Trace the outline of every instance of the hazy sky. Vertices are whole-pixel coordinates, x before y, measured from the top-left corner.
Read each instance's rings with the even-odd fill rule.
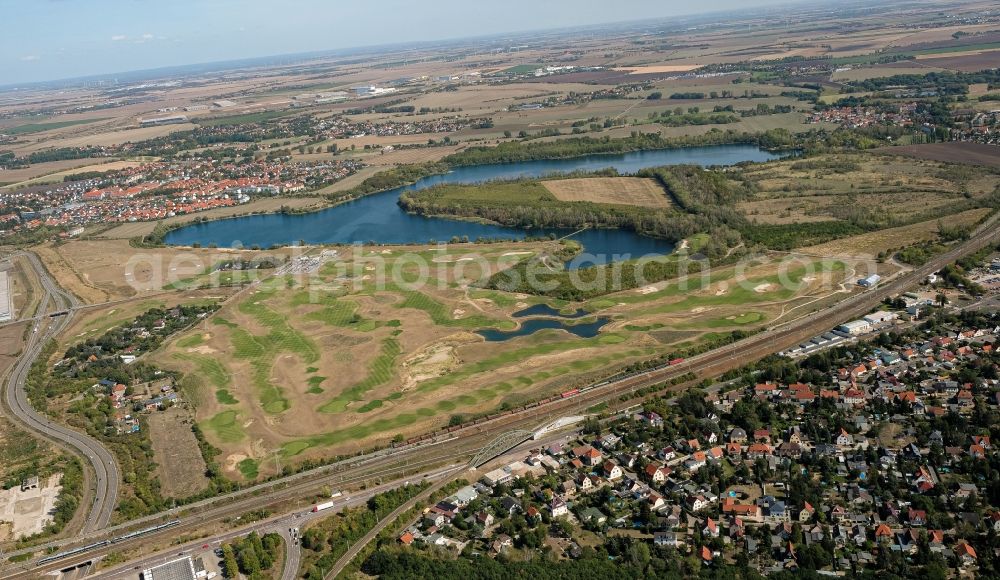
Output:
[[[5,23],[0,39],[0,85],[252,57],[403,42],[448,39],[518,31],[653,18],[770,4],[787,4],[789,0],[467,0],[0,0],[0,11]]]

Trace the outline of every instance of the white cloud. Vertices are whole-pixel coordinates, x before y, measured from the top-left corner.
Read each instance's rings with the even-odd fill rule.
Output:
[[[37,61],[41,59],[41,57],[37,55],[27,55],[22,57],[21,56],[20,61],[25,62],[30,62]]]
[[[111,37],[112,42],[113,41],[122,41],[127,39],[127,35],[115,35]]]
[[[149,33],[146,33],[142,35],[142,38],[145,40],[150,40],[154,38],[154,35]]]

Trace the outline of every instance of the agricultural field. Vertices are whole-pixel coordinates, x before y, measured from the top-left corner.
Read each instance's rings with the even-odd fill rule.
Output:
[[[8,324],[0,327],[0,375],[3,375],[9,367],[13,365],[21,351],[23,343],[22,337],[27,329],[28,323],[17,323],[13,324]]]
[[[654,179],[640,178],[620,177],[618,178],[589,178],[543,181],[541,185],[560,201],[569,202],[581,201],[595,203],[630,205],[655,208],[667,208],[672,205],[663,188]]]
[[[306,285],[291,277],[274,278],[237,297],[212,317],[169,342],[150,361],[185,374],[182,386],[187,398],[195,402],[196,418],[211,443],[224,451],[219,460],[229,477],[249,479],[273,472],[271,458],[276,449],[283,462],[356,450],[446,425],[454,416],[468,416],[523,404],[609,373],[622,365],[713,340],[732,330],[749,330],[808,311],[812,303],[845,293],[841,284],[856,272],[845,263],[810,260],[786,268],[767,258],[752,266],[744,280],[732,266],[689,282],[657,285],[605,296],[582,304],[569,304],[526,295],[479,289],[470,285],[507,263],[553,250],[552,243],[451,246],[447,248],[390,248],[321,267],[319,278]],[[581,306],[587,313],[583,318],[562,320],[568,329],[577,324],[606,323],[594,336],[580,336],[558,328],[521,333],[531,319],[512,315],[537,303],[570,312]],[[379,284],[370,266],[377,258],[402,278]],[[422,285],[410,286],[421,274],[414,264],[418,257],[432,264],[429,279]],[[489,342],[476,331],[502,330],[507,340]]]
[[[87,124],[107,119],[97,118],[94,119],[85,119],[58,121],[49,121],[19,125],[8,127],[0,127],[0,133],[12,136],[24,135],[34,133],[38,133],[78,125]]]
[[[974,143],[950,142],[909,146],[891,147],[879,150],[891,154],[927,160],[951,163],[960,163],[974,165],[979,165],[996,168],[1000,168],[1000,150],[995,146]]]
[[[63,181],[64,177],[77,174],[89,172],[97,172],[114,171],[138,166],[142,163],[131,161],[111,161],[104,163],[92,163],[70,169],[48,173],[6,186],[6,188],[13,189],[48,183],[58,183]],[[51,164],[40,164],[33,167],[40,167]]]

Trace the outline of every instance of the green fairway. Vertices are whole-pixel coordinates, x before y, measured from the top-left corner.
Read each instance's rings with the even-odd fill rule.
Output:
[[[217,359],[206,356],[187,353],[174,353],[173,357],[177,359],[193,363],[196,367],[199,374],[208,380],[214,386],[218,388],[225,388],[231,384],[231,375],[228,371]],[[201,335],[194,335],[199,338]]]
[[[574,370],[587,370],[615,362],[621,356],[603,355],[579,361],[547,371],[542,371],[457,396],[453,398],[438,401],[433,408],[422,407],[388,418],[372,420],[340,430],[286,443],[282,447],[282,454],[287,457],[294,456],[312,447],[322,447],[364,438],[374,434],[391,432],[415,423],[416,421],[443,413],[450,413],[464,406],[470,406],[506,393],[535,384],[536,380],[544,380],[556,375],[569,373]],[[625,356],[647,356],[654,353],[653,349],[636,349],[625,353]],[[369,402],[363,409],[367,412],[378,408],[385,404],[380,400]],[[589,339],[595,347],[600,345],[599,338]],[[615,339],[604,344],[625,338],[610,334]],[[575,341],[571,346],[580,346],[580,341]]]
[[[285,316],[264,304],[265,301],[275,296],[277,289],[273,288],[266,290],[259,290],[249,299],[241,303],[238,308],[242,313],[250,315],[260,324],[268,329],[268,333],[264,335],[255,335],[241,328],[231,328],[231,336],[234,357],[250,361],[252,381],[257,390],[262,408],[270,414],[279,414],[289,409],[289,401],[283,396],[281,387],[271,382],[271,370],[276,356],[282,352],[290,352],[298,356],[307,364],[316,363],[319,359],[319,349],[311,340],[289,325]]]
[[[404,300],[395,307],[400,308],[411,308],[421,310],[427,313],[435,324],[442,326],[474,329],[487,327],[491,328],[512,329],[516,327],[512,321],[494,319],[481,315],[472,315],[455,319],[444,305],[425,294],[414,290],[410,290],[395,286],[392,291],[403,296]]]
[[[217,401],[221,404],[230,405],[234,405],[240,402],[226,389],[218,389],[215,394]]]
[[[245,435],[243,428],[237,421],[238,417],[238,412],[230,410],[221,412],[203,423],[203,427],[207,430],[213,432],[221,441],[228,442],[238,442],[244,439]]]
[[[201,334],[193,334],[177,341],[176,345],[181,348],[190,348],[198,346],[203,343],[203,338]]]
[[[255,480],[259,474],[259,464],[257,460],[250,458],[246,458],[239,462],[237,466],[243,477],[249,480]]]
[[[392,338],[384,340],[380,354],[370,363],[368,376],[362,381],[340,393],[336,398],[323,405],[319,410],[325,413],[337,413],[344,412],[348,404],[352,402],[361,401],[364,394],[375,387],[385,384],[393,378],[394,374],[393,370],[396,357],[400,354],[401,350],[399,342]],[[366,412],[376,408],[366,406],[359,412]]]

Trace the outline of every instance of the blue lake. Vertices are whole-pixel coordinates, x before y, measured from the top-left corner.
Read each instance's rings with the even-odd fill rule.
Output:
[[[570,234],[572,230],[550,229],[528,230],[440,218],[427,218],[406,213],[396,203],[402,191],[424,189],[438,184],[461,183],[477,183],[490,180],[539,177],[556,172],[593,171],[611,167],[624,174],[634,173],[645,168],[674,164],[729,165],[747,161],[763,162],[780,156],[749,145],[726,145],[636,152],[620,155],[594,155],[567,159],[534,161],[512,164],[493,164],[458,168],[446,174],[426,177],[413,184],[375,194],[313,213],[293,215],[273,214],[238,217],[191,225],[168,232],[164,242],[175,245],[215,244],[220,247],[288,245],[301,240],[308,244],[407,244],[449,240],[455,237],[519,240],[529,236],[555,235],[560,237]],[[571,238],[583,244],[586,254],[568,264],[572,268],[672,252],[674,246],[668,241],[641,236],[629,231],[612,229],[594,229],[576,233]]]
[[[573,324],[566,321],[549,318],[535,318],[524,321],[519,328],[511,331],[503,331],[495,329],[485,329],[477,330],[476,333],[482,336],[489,342],[499,342],[530,335],[545,329],[561,329],[573,334],[582,338],[591,338],[597,336],[601,328],[610,322],[610,318],[600,317],[593,322]]]

